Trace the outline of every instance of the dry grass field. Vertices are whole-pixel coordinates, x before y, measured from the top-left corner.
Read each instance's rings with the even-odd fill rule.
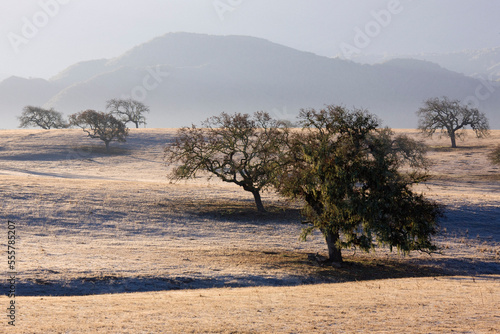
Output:
[[[0,332],[5,333],[408,333],[497,333],[500,329],[500,168],[489,163],[487,155],[500,141],[500,131],[493,131],[490,138],[479,140],[470,135],[458,149],[451,150],[448,138],[423,139],[415,130],[400,130],[430,145],[432,179],[418,189],[446,206],[446,216],[441,222],[441,234],[435,239],[442,252],[431,255],[417,253],[405,258],[384,248],[368,254],[353,250],[344,251],[346,265],[341,268],[322,267],[307,258],[310,253],[327,253],[321,234],[316,234],[305,243],[298,240],[301,228],[298,204],[286,202],[270,191],[262,195],[269,212],[261,215],[255,211],[252,195],[233,185],[203,178],[172,184],[166,177],[168,169],[163,162],[163,147],[175,134],[175,129],[131,129],[127,143],[111,143],[112,153],[106,155],[103,142],[87,139],[81,130],[0,130],[0,173],[2,253],[0,307],[5,310],[9,305],[7,277],[7,220],[16,223],[16,327],[9,326],[6,310],[0,321]]]

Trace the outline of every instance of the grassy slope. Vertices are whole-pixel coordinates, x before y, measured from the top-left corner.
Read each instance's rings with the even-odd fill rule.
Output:
[[[369,332],[416,333],[494,333],[499,331],[500,281],[466,277],[422,278],[383,280],[289,287],[232,288],[123,294],[76,297],[28,297],[18,298],[20,318],[19,333],[228,333],[365,333]],[[0,303],[5,304],[6,298],[2,297]]]
[[[18,297],[18,330],[25,333],[82,332],[185,332],[351,332],[356,331],[427,332],[488,332],[498,324],[500,237],[499,221],[500,187],[498,169],[487,161],[486,154],[500,140],[500,131],[494,131],[492,138],[480,141],[471,138],[459,150],[449,150],[447,140],[426,140],[434,147],[429,156],[437,163],[432,169],[435,179],[422,189],[431,197],[447,205],[448,217],[442,224],[446,230],[438,239],[444,253],[431,257],[417,254],[405,259],[380,248],[375,255],[364,255],[349,250],[345,252],[349,266],[340,270],[322,268],[307,260],[307,253],[325,252],[324,242],[319,234],[306,244],[296,240],[300,230],[295,209],[283,211],[283,205],[275,195],[266,193],[264,199],[274,212],[265,216],[255,216],[250,195],[231,185],[202,179],[171,185],[165,177],[166,169],[162,162],[162,146],[173,137],[173,130],[133,129],[127,144],[111,144],[115,152],[110,156],[104,155],[101,143],[85,139],[80,130],[0,130],[0,183],[2,216],[19,223],[19,293],[42,297]],[[106,293],[116,294],[78,297],[47,297],[51,295]],[[354,282],[304,286],[300,283]],[[239,287],[248,288],[200,290],[207,287]],[[445,278],[440,275],[466,275],[470,278]],[[194,290],[153,292],[179,288],[198,288]],[[390,280],[355,281],[377,278],[394,278]],[[7,305],[7,297],[0,297],[0,305]],[[439,278],[408,278],[414,276],[435,276]],[[120,294],[131,291],[152,291],[143,293]],[[261,287],[267,285],[288,285],[284,287]]]

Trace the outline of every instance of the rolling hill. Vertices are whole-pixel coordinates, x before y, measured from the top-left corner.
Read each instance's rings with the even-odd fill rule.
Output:
[[[75,64],[49,80],[9,78],[0,83],[0,111],[3,121],[2,128],[12,128],[17,126],[16,116],[20,114],[23,106],[32,104],[53,107],[67,115],[85,109],[103,110],[107,99],[132,97],[152,107],[148,122],[148,127],[176,127],[198,123],[210,116],[222,112],[253,112],[259,110],[269,111],[274,117],[293,120],[300,108],[321,107],[326,104],[340,104],[365,108],[378,115],[391,127],[410,128],[417,126],[415,112],[426,98],[445,95],[463,100],[473,100],[488,117],[493,128],[500,127],[500,118],[494,111],[500,100],[500,92],[481,81],[446,69],[433,63],[419,60],[397,59],[374,65],[364,65],[341,59],[324,57],[283,46],[258,38],[242,36],[218,36],[187,33],[169,33],[136,47],[115,58],[86,61]]]
[[[474,50],[465,50],[447,53],[430,53],[410,54],[394,56],[395,55],[363,55],[353,58],[356,62],[366,63],[371,64],[386,61],[390,59],[399,58],[415,59],[429,61],[451,70],[470,76],[478,78],[487,78],[498,82],[500,79],[500,47],[490,48]]]

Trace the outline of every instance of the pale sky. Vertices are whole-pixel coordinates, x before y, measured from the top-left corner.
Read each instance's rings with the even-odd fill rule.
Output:
[[[346,51],[364,54],[410,54],[426,52],[447,52],[500,46],[500,1],[492,0],[310,0],[89,0],[0,0],[0,80],[12,75],[24,77],[39,77],[47,79],[74,63],[85,60],[116,57],[133,47],[169,32],[190,32],[223,35],[245,35],[264,38],[276,43],[330,57],[350,55]]]

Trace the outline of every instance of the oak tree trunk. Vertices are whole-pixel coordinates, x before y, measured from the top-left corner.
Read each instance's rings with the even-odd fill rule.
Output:
[[[452,147],[453,148],[457,148],[456,141],[456,137],[455,133],[451,133],[450,136]]]
[[[329,258],[328,262],[331,263],[340,264],[343,262],[342,257],[341,250],[336,244],[339,238],[340,237],[338,232],[333,232],[330,230],[324,230],[323,233],[325,237],[328,249]]]
[[[257,190],[253,190],[252,193],[254,197],[255,203],[258,211],[261,212],[266,212],[266,211],[262,203],[261,196],[260,197],[260,192]]]

